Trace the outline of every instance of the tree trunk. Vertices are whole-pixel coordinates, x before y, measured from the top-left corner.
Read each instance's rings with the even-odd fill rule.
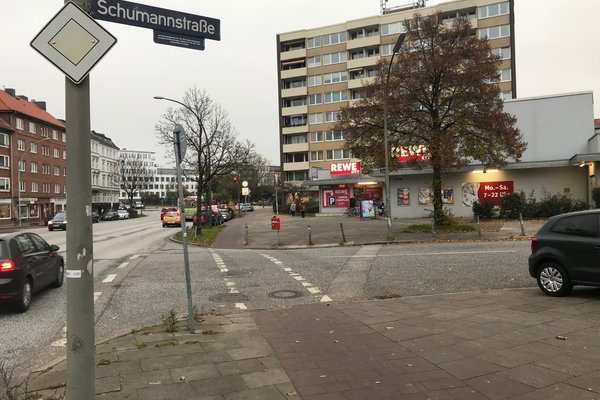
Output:
[[[441,167],[434,165],[433,168],[433,180],[432,184],[433,196],[433,215],[436,225],[442,223],[443,219],[443,213],[442,190],[442,178]]]

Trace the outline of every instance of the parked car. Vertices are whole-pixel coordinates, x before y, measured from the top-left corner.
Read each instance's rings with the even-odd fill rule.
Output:
[[[93,211],[92,214],[92,223],[98,223],[100,220],[100,215],[95,211]]]
[[[123,210],[119,209],[118,211],[119,219],[129,219],[129,214],[128,210]]]
[[[64,261],[62,256],[58,254],[59,247],[55,245],[50,245],[37,234],[29,232],[16,232],[12,233],[0,234],[0,301],[12,303],[17,311],[24,312],[29,309],[32,298],[32,294],[48,286],[57,287],[62,286],[64,278]]]
[[[567,213],[551,217],[532,238],[531,245],[531,254],[528,260],[530,276],[536,278],[541,291],[550,296],[565,296],[572,290],[573,285],[583,285],[600,286],[600,230],[600,209],[591,210]]]
[[[67,229],[67,225],[66,212],[57,212],[52,219],[48,221],[48,231],[52,231],[56,229],[66,230]]]
[[[176,211],[179,209],[176,207],[163,207],[161,210],[160,216],[161,220],[162,221],[165,214],[170,211]]]
[[[245,212],[254,211],[254,208],[252,204],[250,203],[241,203],[241,205],[240,206],[242,211],[247,211]]]
[[[111,221],[118,220],[120,219],[119,214],[117,211],[107,211],[102,215],[101,219],[105,221]]]
[[[162,225],[163,227],[172,226],[181,226],[181,213],[178,211],[168,211],[164,216],[162,220]]]
[[[233,217],[233,213],[226,208],[220,208],[218,211],[219,213],[222,217],[224,222],[231,220]]]

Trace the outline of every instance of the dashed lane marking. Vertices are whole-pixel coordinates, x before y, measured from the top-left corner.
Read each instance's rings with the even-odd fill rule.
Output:
[[[105,283],[109,283],[113,281],[117,275],[118,274],[110,274],[101,282]]]

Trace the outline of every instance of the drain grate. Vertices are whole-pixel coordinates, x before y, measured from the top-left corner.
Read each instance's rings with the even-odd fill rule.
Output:
[[[209,297],[209,300],[216,303],[234,303],[247,301],[250,299],[247,295],[239,293],[223,293],[219,294],[216,294]]]
[[[290,299],[297,298],[303,296],[303,292],[298,291],[294,290],[281,290],[279,291],[275,291],[268,294],[269,297],[281,299]]]
[[[398,294],[392,293],[387,293],[382,295],[376,296],[373,297],[376,299],[382,300],[385,299],[389,299],[400,298],[403,296]]]

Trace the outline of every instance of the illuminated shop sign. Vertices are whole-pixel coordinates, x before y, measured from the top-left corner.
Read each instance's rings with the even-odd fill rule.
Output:
[[[349,174],[360,174],[361,170],[360,169],[360,162],[343,162],[339,163],[334,163],[330,164],[330,175]]]
[[[426,146],[422,145],[415,145],[411,146],[403,146],[397,147],[392,150],[392,154],[393,158],[395,158],[397,162],[405,162],[415,160],[425,160],[429,158]]]

